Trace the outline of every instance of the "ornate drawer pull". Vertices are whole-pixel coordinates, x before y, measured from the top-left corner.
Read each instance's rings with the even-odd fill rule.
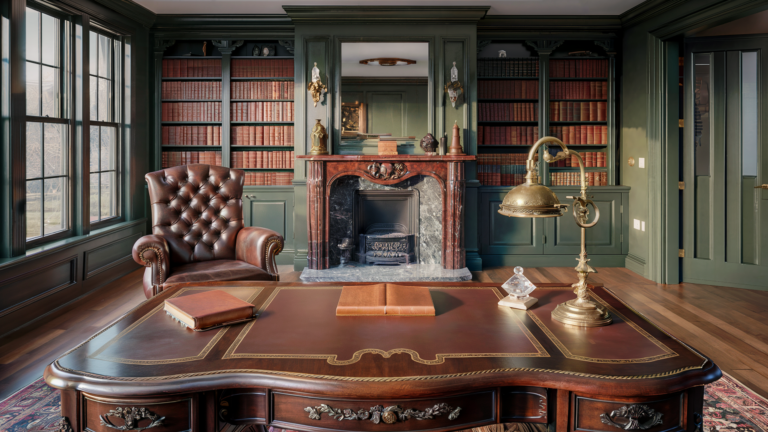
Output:
[[[325,413],[337,420],[369,420],[376,424],[382,421],[388,424],[392,424],[398,421],[405,421],[411,418],[418,420],[432,419],[436,416],[448,414],[448,420],[454,420],[460,415],[461,407],[454,408],[444,403],[440,403],[421,411],[413,409],[408,409],[404,410],[397,405],[386,407],[379,405],[370,408],[369,410],[361,409],[356,412],[351,409],[343,409],[333,408],[328,405],[324,404],[314,407],[306,407],[304,410],[309,413],[309,418],[315,420],[321,420],[321,414]]]
[[[133,407],[119,407],[99,416],[102,425],[117,430],[125,430],[140,431],[149,429],[154,427],[161,426],[165,417],[160,417],[143,407],[139,408]],[[124,420],[124,426],[117,426],[111,423],[108,417],[116,417]],[[152,422],[147,427],[138,427],[138,421],[143,419],[148,419]]]
[[[607,414],[605,413],[600,415],[602,423],[629,431],[634,430],[643,430],[648,429],[654,426],[662,424],[662,413],[657,412],[646,405],[633,404],[635,405],[624,406]]]

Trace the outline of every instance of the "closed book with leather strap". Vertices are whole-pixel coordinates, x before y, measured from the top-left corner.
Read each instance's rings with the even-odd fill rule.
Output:
[[[377,315],[383,315],[386,313],[385,288],[385,284],[375,284],[377,285],[355,286],[344,286],[337,306],[336,313],[337,316]]]
[[[429,289],[425,287],[394,285],[396,284],[387,284],[386,289],[386,315],[413,316],[435,316],[435,310],[432,298]]]
[[[231,295],[221,290],[212,290],[186,296],[167,299],[164,306],[165,311],[175,319],[195,331],[202,331],[251,320],[254,315],[254,308],[252,304]]]

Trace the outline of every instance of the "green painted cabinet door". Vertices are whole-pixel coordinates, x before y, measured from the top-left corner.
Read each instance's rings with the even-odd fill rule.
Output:
[[[532,254],[543,254],[543,219],[537,218],[520,218],[504,216],[498,213],[499,206],[507,192],[481,192],[479,217],[480,223],[480,234],[481,254],[494,255]]]
[[[292,187],[270,186],[268,190],[264,188],[246,188],[243,195],[244,226],[262,227],[270,229],[282,235],[284,239],[284,249],[277,257],[278,264],[292,264],[295,251],[295,243],[293,225],[294,195]]]
[[[617,192],[596,192],[589,189],[588,194],[599,210],[600,214],[600,219],[594,227],[586,229],[586,237],[587,253],[597,255],[622,254],[622,194]],[[568,191],[554,190],[561,203],[569,205],[568,209],[562,217],[545,219],[545,233],[544,254],[563,254],[576,255],[580,254],[581,236],[581,230],[576,223],[572,215],[572,200],[566,197],[578,195],[578,187]],[[589,222],[594,221],[594,212],[590,206]]]
[[[768,132],[761,126],[760,115],[768,112],[768,92],[764,89],[768,79],[768,38],[727,38],[690,39],[686,40],[684,93],[685,101],[683,174],[685,182],[683,197],[683,233],[684,255],[682,262],[683,281],[737,287],[768,289],[768,190],[759,187],[768,182]]]

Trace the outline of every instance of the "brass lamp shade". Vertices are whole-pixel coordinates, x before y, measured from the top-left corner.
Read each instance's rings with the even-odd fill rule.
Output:
[[[559,200],[555,194],[547,187],[543,185],[535,183],[524,183],[509,191],[503,200],[498,211],[502,215],[510,217],[535,218],[556,217],[561,217],[568,205],[560,204]]]

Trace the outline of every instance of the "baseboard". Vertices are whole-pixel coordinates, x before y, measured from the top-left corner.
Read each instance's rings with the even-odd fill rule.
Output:
[[[764,285],[756,285],[746,284],[730,281],[724,282],[700,279],[694,279],[686,278],[685,283],[693,283],[697,284],[718,286],[738,288],[743,289],[747,289],[759,291],[768,291],[768,286]]]
[[[275,258],[277,265],[289,265],[294,263],[295,250],[282,250]]]
[[[483,267],[510,266],[537,267],[575,267],[577,263],[575,255],[481,255]],[[625,267],[625,255],[589,255],[590,262],[588,263],[593,267]]]
[[[303,271],[307,266],[307,251],[299,250],[295,252],[293,260],[294,271]]]
[[[628,254],[626,257],[624,267],[647,279],[647,274],[646,261],[643,259],[632,254]]]

